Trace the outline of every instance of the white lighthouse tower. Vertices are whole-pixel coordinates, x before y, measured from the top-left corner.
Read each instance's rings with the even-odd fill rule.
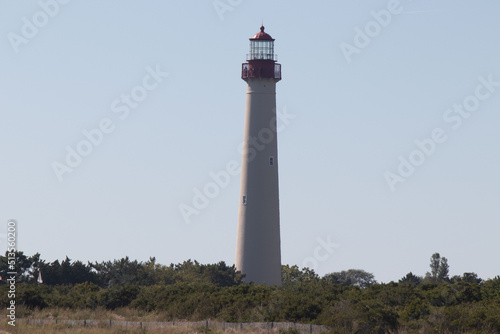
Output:
[[[276,110],[276,83],[281,80],[281,65],[276,62],[277,58],[274,52],[274,39],[268,34],[264,32],[264,26],[260,26],[260,32],[250,38],[250,52],[247,56],[247,63],[242,64],[242,78],[247,84],[245,121],[238,223],[236,259],[236,268],[246,275],[245,281],[259,284],[276,285],[281,285],[280,217],[279,212],[278,157],[277,147]]]

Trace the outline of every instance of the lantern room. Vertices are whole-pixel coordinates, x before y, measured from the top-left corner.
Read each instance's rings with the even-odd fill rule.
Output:
[[[281,80],[281,65],[277,63],[277,55],[274,54],[274,39],[264,31],[264,26],[260,26],[260,31],[251,38],[250,39],[250,53],[246,55],[248,63],[242,64],[242,79],[257,78],[271,78],[278,81]]]
[[[250,40],[250,53],[247,58],[247,60],[269,60],[276,61],[274,53],[274,39],[268,34],[264,32],[264,26],[260,26],[260,32],[254,35]]]

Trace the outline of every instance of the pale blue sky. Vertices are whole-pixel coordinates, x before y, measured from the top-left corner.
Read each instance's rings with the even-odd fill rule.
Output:
[[[498,266],[500,223],[500,87],[478,88],[483,99],[457,129],[451,128],[458,121],[442,118],[454,104],[472,103],[481,79],[500,82],[500,3],[496,1],[401,1],[385,27],[371,31],[370,43],[346,60],[340,45],[355,45],[356,28],[378,27],[372,13],[390,8],[390,1],[298,1],[220,0],[227,11],[218,13],[212,1],[117,1],[74,0],[48,8],[54,16],[43,15],[41,4],[52,1],[0,0],[0,157],[0,221],[17,218],[19,248],[29,254],[40,252],[43,259],[110,260],[126,256],[143,261],[154,255],[163,264],[195,259],[203,263],[234,262],[240,175],[232,176],[228,185],[187,223],[179,211],[179,204],[193,205],[194,188],[202,190],[211,180],[209,173],[223,171],[229,161],[240,161],[238,146],[242,139],[246,83],[239,76],[249,45],[248,38],[257,32],[263,19],[267,32],[273,36],[284,78],[277,86],[278,111],[292,116],[279,135],[282,263],[301,266],[316,256],[315,270],[320,274],[357,267],[374,273],[379,281],[397,280],[410,271],[423,276],[434,251],[448,258],[452,275],[473,271],[485,279],[500,274]],[[67,145],[74,149],[85,139],[81,131],[94,129],[107,118],[113,127],[71,173],[65,173],[60,183],[52,167],[53,162],[65,163]],[[418,157],[415,141],[430,138],[435,128],[440,128],[447,140],[436,145],[433,153],[392,191],[383,174],[398,172],[399,157]],[[122,95],[134,91],[148,94],[123,117]],[[156,87],[148,91],[138,89],[149,71],[168,72],[168,76],[145,82]],[[22,42],[11,42],[28,31],[26,20],[43,25]],[[332,244],[331,254],[317,247],[329,237]]]

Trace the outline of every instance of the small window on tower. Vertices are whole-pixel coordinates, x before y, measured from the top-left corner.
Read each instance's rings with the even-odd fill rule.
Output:
[[[245,195],[243,195],[242,200],[242,204],[246,206],[247,202],[247,196]]]
[[[274,157],[270,157],[269,160],[269,164],[270,166],[274,166]]]

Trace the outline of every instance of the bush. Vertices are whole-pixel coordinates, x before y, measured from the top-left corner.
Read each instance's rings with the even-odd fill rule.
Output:
[[[129,306],[139,293],[139,286],[132,286],[116,286],[103,290],[101,297],[102,301],[101,302],[104,307],[108,309],[114,309]]]

